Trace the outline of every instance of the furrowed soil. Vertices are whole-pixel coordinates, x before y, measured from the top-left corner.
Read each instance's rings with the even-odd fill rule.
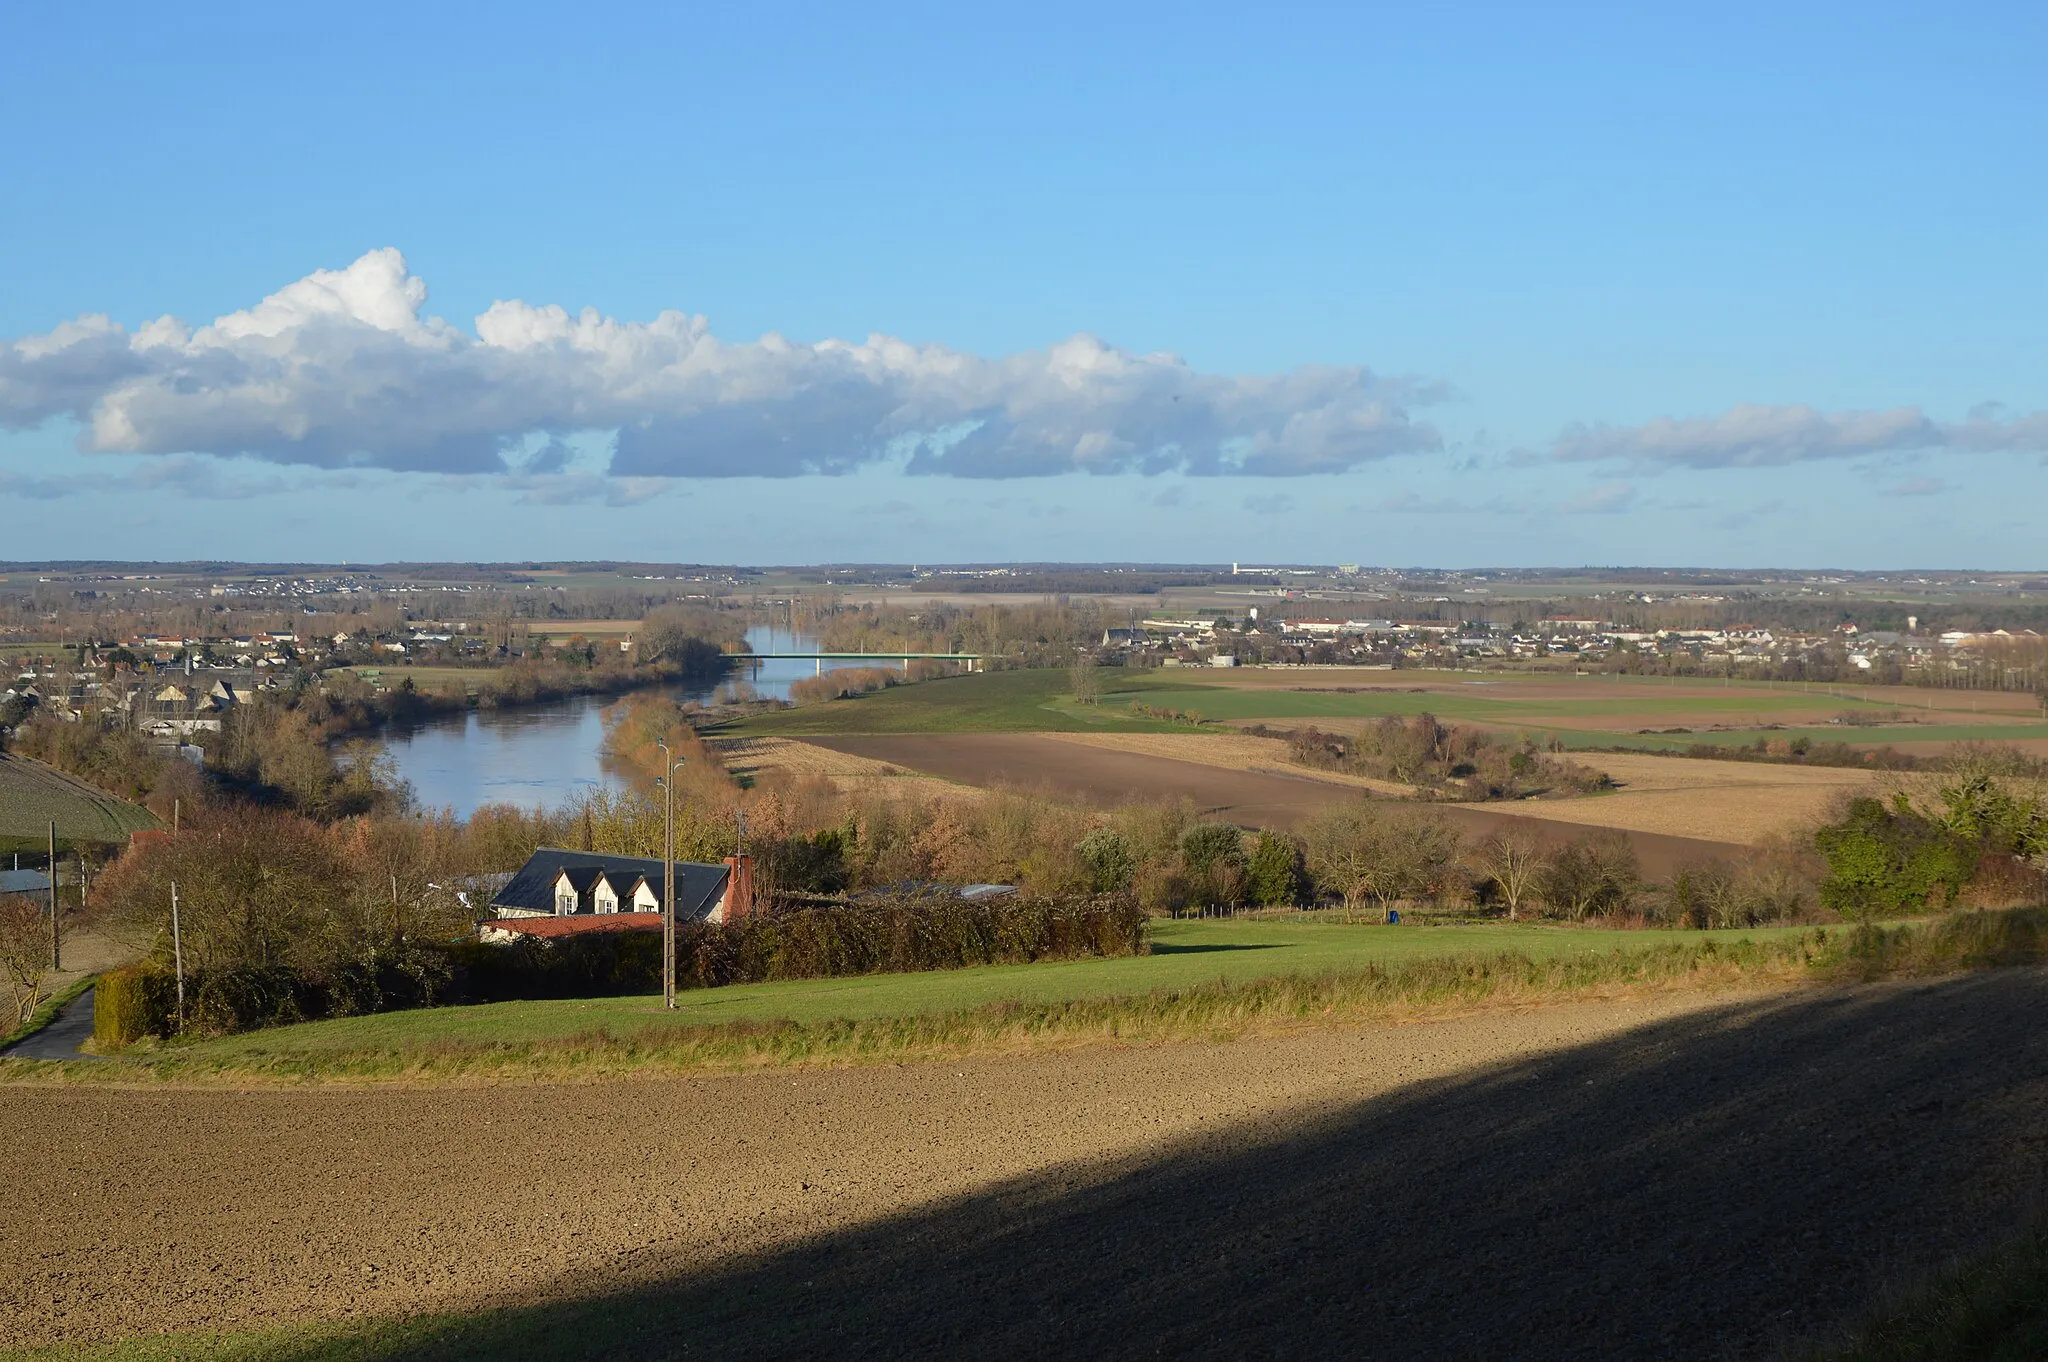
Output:
[[[732,775],[757,783],[774,774],[797,780],[824,778],[841,789],[875,791],[921,798],[980,798],[980,792],[972,787],[911,771],[880,761],[797,740],[775,737],[734,737],[707,740]]]
[[[1572,760],[1613,777],[1617,792],[1523,803],[1466,806],[1485,812],[1509,808],[1542,820],[1718,841],[1754,843],[1774,835],[1797,832],[1822,819],[1841,792],[1862,793],[1883,782],[1882,774],[1853,768],[1814,767],[1638,754],[1573,753]],[[1398,783],[1308,768],[1292,762],[1285,741],[1245,734],[1047,734],[1048,741],[1165,757],[1228,769],[1313,778],[1399,798],[1412,792]]]
[[[814,745],[926,772],[966,784],[1048,791],[1058,796],[1106,806],[1129,800],[1190,799],[1203,814],[1254,827],[1292,828],[1334,803],[1358,799],[1363,792],[1353,783],[1326,780],[1309,770],[1247,769],[1069,740],[1049,734],[948,733],[823,736],[806,739]],[[1686,862],[1738,854],[1739,839],[1719,836],[1716,828],[1703,828],[1692,836],[1636,829],[1627,833],[1647,874],[1661,879]],[[1433,805],[1470,837],[1483,837],[1511,818],[1532,820],[1542,833],[1558,841],[1584,835],[1583,824],[1546,820],[1550,801],[1521,801],[1510,804]]]
[[[2038,1187],[2048,1140],[2048,971],[2014,971],[1830,991],[1611,1000],[1394,1027],[1309,1031],[1277,1038],[896,1067],[542,1087],[255,1091],[0,1086],[10,1196],[0,1200],[0,1329],[13,1345],[297,1321],[481,1311],[351,1357],[1186,1356],[1765,1358],[1854,1314],[1882,1286],[2009,1233]],[[309,1355],[251,1344],[245,1355]]]

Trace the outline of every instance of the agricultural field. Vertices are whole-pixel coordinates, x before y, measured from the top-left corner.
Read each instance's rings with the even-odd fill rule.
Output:
[[[398,686],[406,679],[411,679],[416,688],[427,691],[439,691],[460,689],[470,693],[479,693],[494,687],[502,669],[493,667],[418,666],[400,663],[371,666],[355,666],[341,669],[388,688]]]
[[[157,819],[146,810],[103,793],[31,758],[0,753],[0,850],[34,850],[46,845],[49,823],[55,820],[59,843],[83,842],[123,846],[133,831],[157,826]]]
[[[1134,703],[1180,710],[1223,723],[1317,724],[1326,727],[1428,711],[1442,719],[1545,740],[1554,737],[1571,748],[1621,746],[1678,750],[1695,743],[1751,743],[1758,737],[1844,742],[1865,748],[1907,742],[1942,744],[1962,740],[2048,742],[2048,723],[2034,697],[2018,694],[1745,682],[1728,683],[1621,677],[1487,676],[1422,672],[1344,674],[1333,669],[1245,669],[1223,670],[1150,687],[1143,693],[1105,694],[1104,707],[1128,707]]]
[[[602,619],[556,620],[551,619],[526,622],[528,630],[535,638],[564,639],[581,635],[594,641],[617,640],[633,635],[640,627],[641,621],[636,619]]]
[[[248,1088],[0,1083],[0,1131],[16,1177],[0,1213],[0,1239],[29,1246],[0,1281],[0,1344],[73,1359],[664,1357],[824,1356],[871,1339],[904,1356],[1174,1355],[1784,1358],[1836,1333],[1902,1272],[1976,1250],[2018,1229],[2039,1171],[2026,1155],[2048,1132],[2042,1093],[2048,973],[2012,970],[1823,990],[1650,993],[1376,1026],[1319,1026],[1219,1043],[1145,1044],[828,1069],[621,1080]]]
[[[1429,959],[1488,957],[1508,952],[1545,960],[1713,941],[1771,940],[1811,929],[1771,928],[1734,932],[1632,931],[1505,923],[1384,926],[1283,918],[1158,921],[1152,925],[1153,953],[1147,956],[739,985],[681,992],[676,1013],[665,1013],[658,998],[634,997],[503,1003],[376,1014],[253,1032],[178,1048],[200,1064],[256,1057],[316,1060],[324,1054],[372,1049],[445,1051],[451,1047],[560,1040],[600,1031],[623,1035],[658,1028],[785,1020],[807,1023],[943,1013],[999,1003],[1053,1003],[1124,996],[1211,984],[1324,973]]]
[[[1405,791],[1386,782],[1305,769],[1291,762],[1284,743],[1239,731],[1257,725],[1351,731],[1382,717],[1420,714],[1564,747],[1615,779],[1616,792],[1446,809],[1472,835],[1483,835],[1508,814],[1533,818],[1557,838],[1591,826],[1628,831],[1651,872],[1810,826],[1841,797],[1873,786],[1869,771],[1678,757],[1687,747],[1806,739],[1934,754],[1961,740],[2005,741],[2048,754],[2048,726],[2032,696],[1890,688],[1658,680],[1620,677],[1502,676],[1325,668],[1102,670],[1102,703],[1077,705],[1065,671],[1015,671],[953,677],[859,697],[755,716],[727,731],[733,739],[782,742],[761,765],[822,770],[840,759],[867,762],[866,772],[909,770],[970,787],[1012,786],[1105,805],[1131,799],[1187,798],[1208,813],[1252,826],[1291,827],[1350,790],[1397,797]],[[837,757],[804,756],[805,749],[829,748]]]
[[[1108,731],[1140,732],[1173,731],[1173,724],[1129,712],[1129,697],[1141,698],[1161,686],[1152,672],[1125,673],[1104,669],[1105,704],[1085,707],[1074,703],[1066,670],[1012,670],[950,676],[853,697],[753,716],[727,730],[734,736],[798,737],[823,734]]]
[[[1064,670],[1012,671],[963,676],[757,717],[736,731],[787,736],[871,733],[1189,731],[1190,725],[1152,718],[1133,709],[1176,710],[1212,724],[1343,727],[1383,717],[1432,713],[1442,719],[1584,748],[1618,746],[1673,751],[1697,743],[1752,743],[1759,737],[1844,742],[1861,747],[1980,740],[2048,745],[2048,720],[2032,695],[1745,682],[1727,683],[1622,677],[1486,676],[1439,672],[1372,672],[1338,667],[1138,670],[1102,669],[1100,706],[1076,705]]]

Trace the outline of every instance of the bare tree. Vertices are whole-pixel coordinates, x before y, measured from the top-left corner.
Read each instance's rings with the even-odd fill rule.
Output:
[[[1307,822],[1302,829],[1305,864],[1319,886],[1342,895],[1347,911],[1354,911],[1369,898],[1384,911],[1403,898],[1443,895],[1457,868],[1461,846],[1459,837],[1440,811],[1362,800],[1330,808]]]
[[[1495,883],[1507,908],[1510,920],[1517,919],[1524,899],[1532,895],[1543,863],[1544,845],[1534,826],[1526,820],[1515,819],[1504,822],[1478,845],[1475,855],[1477,867]]]
[[[1091,706],[1100,704],[1100,679],[1097,673],[1098,665],[1093,655],[1084,650],[1077,653],[1070,667],[1070,673],[1077,703]]]
[[[43,999],[43,986],[50,972],[50,938],[46,906],[27,894],[0,895],[0,982],[5,982],[15,1027],[25,1025]]]

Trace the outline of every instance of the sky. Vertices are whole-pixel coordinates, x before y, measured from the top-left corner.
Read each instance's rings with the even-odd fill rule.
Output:
[[[2048,6],[2014,4],[1070,5],[24,5],[1,8],[0,302],[0,558],[803,562],[1260,561],[1457,566],[1582,565],[2040,568],[2048,565]]]

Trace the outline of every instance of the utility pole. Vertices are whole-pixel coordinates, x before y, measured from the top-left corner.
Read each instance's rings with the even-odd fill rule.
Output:
[[[176,985],[177,1028],[182,1035],[185,1006],[185,998],[181,932],[178,900],[176,883],[171,883],[171,915],[174,950],[174,962]]]
[[[54,820],[49,825],[48,858],[51,967],[53,971],[61,970],[61,943],[59,923],[59,907],[57,881],[56,831]]]
[[[673,1010],[675,1005],[674,801],[674,775],[687,759],[673,759],[666,742],[657,742],[664,758],[664,775],[661,782],[665,797],[663,873],[664,877],[663,916],[663,988],[665,1009]]]

